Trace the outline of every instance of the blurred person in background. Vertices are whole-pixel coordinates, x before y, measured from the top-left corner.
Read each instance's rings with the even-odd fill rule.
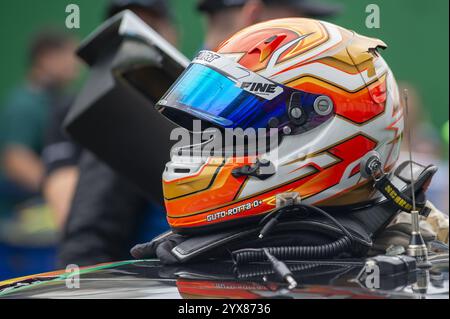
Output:
[[[59,249],[59,263],[63,268],[68,264],[89,265],[104,262],[120,260],[129,258],[129,248],[143,236],[147,239],[165,231],[168,227],[165,218],[163,208],[153,203],[139,190],[89,151],[83,149],[78,167],[79,177],[74,196],[70,209],[67,208],[66,202],[62,203],[61,207],[68,210],[67,220],[62,219],[63,234]],[[163,0],[112,0],[107,8],[106,13],[108,18],[124,10],[130,10],[171,43],[175,45],[177,41],[177,35],[167,1]],[[69,156],[61,162],[65,169],[71,169],[73,162]],[[65,117],[60,117],[54,126],[60,128]],[[64,143],[69,144],[70,140],[66,138]],[[62,138],[56,144],[62,145]]]
[[[226,0],[201,0],[198,4],[198,10],[207,15],[207,31],[204,43],[205,48],[210,49],[214,49],[223,41],[238,31],[256,23],[273,19],[292,17],[301,17],[323,19],[329,18],[338,14],[341,10],[341,6],[323,3],[317,0],[236,0],[232,1]]]
[[[53,107],[66,99],[66,92],[69,84],[75,79],[78,74],[77,62],[74,54],[77,44],[76,40],[70,35],[51,29],[45,29],[40,32],[32,39],[29,51],[29,64],[26,76],[22,84],[12,91],[6,101],[0,118],[0,217],[8,220],[19,217],[12,213],[18,212],[18,205],[29,199],[41,194],[45,174],[45,170],[41,155],[44,145],[46,131],[49,115]],[[17,233],[10,227],[6,227],[1,235]]]
[[[428,189],[428,199],[440,210],[448,215],[449,211],[449,174],[448,161],[444,160],[446,149],[446,145],[442,143],[440,133],[430,122],[426,107],[423,103],[420,93],[416,87],[409,83],[400,83],[401,91],[408,90],[408,112],[405,123],[406,127],[411,133],[411,142],[412,140],[411,150],[413,153],[413,161],[426,165],[434,164],[438,167],[438,171]],[[409,160],[409,154],[410,146],[407,140],[404,140],[401,147],[400,161],[405,161]]]
[[[57,227],[60,232],[63,229],[71,204],[79,176],[78,164],[82,149],[79,145],[71,141],[64,131],[62,124],[73,102],[73,98],[67,98],[52,109],[49,116],[45,137],[45,145],[42,154],[42,158],[45,168],[45,175],[43,185],[43,194],[48,205],[51,209]]]
[[[69,111],[72,100],[57,107],[52,111],[47,132],[46,145],[43,152],[43,158],[46,169],[46,177],[44,187],[44,191],[45,197],[56,217],[56,221],[59,229],[64,229],[65,224],[67,219],[79,176],[79,170],[78,165],[82,152],[81,147],[72,141],[65,133],[62,127],[65,118]],[[111,2],[107,9],[106,16],[110,17],[124,10],[128,9],[132,11],[155,30],[159,30],[169,42],[176,42],[176,34],[175,29],[168,18],[168,11],[164,1],[146,0],[116,0]],[[98,163],[92,154],[85,153],[84,157]],[[100,170],[109,168],[99,163]],[[141,199],[142,195],[135,195]],[[111,185],[111,189],[115,188]],[[132,192],[134,196],[136,192]]]
[[[153,216],[151,233],[153,237],[168,229],[163,207],[149,206],[148,200],[136,189],[89,152],[84,152],[80,164],[80,179],[68,219],[60,249],[59,260],[61,267],[71,263],[83,265],[126,259],[130,257],[129,250],[133,242],[139,241],[137,237],[139,226],[142,226],[142,215],[147,212]],[[323,5],[302,0],[282,1],[259,0],[233,1],[206,0],[198,2],[198,11],[207,14],[208,22],[205,43],[206,47],[213,48],[230,35],[242,28],[258,22],[271,19],[296,15],[322,18],[336,14],[339,10],[333,6]],[[112,2],[108,12],[108,17],[129,8],[154,29],[173,44],[176,39],[176,34],[172,26],[166,1],[150,0],[118,0]]]

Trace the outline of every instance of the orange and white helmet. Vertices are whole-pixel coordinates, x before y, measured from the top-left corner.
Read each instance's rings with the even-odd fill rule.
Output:
[[[275,157],[268,153],[236,159],[236,156],[210,156],[198,161],[186,161],[176,154],[167,165],[162,178],[168,222],[174,230],[192,230],[250,223],[275,209],[277,193],[297,192],[305,203],[321,207],[354,205],[376,200],[380,195],[373,187],[371,181],[360,174],[360,163],[367,153],[374,151],[379,153],[385,172],[391,171],[397,161],[404,123],[397,84],[389,67],[377,50],[387,48],[381,40],[365,37],[327,22],[301,18],[287,18],[260,23],[242,30],[221,44],[216,51],[201,51],[191,64],[157,105],[160,112],[171,120],[188,129],[192,129],[192,119],[198,119],[211,126],[221,128],[262,129],[274,129],[280,134]],[[272,173],[258,177],[258,169],[269,164],[273,169]]]

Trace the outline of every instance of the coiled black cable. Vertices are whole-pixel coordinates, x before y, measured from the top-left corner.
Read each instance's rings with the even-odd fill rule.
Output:
[[[347,251],[351,248],[352,243],[350,238],[344,236],[333,242],[327,244],[312,246],[291,246],[269,247],[267,248],[270,253],[276,257],[283,260],[314,259],[331,258]],[[240,263],[261,262],[267,260],[262,249],[242,249],[233,252],[233,258],[236,263]]]
[[[266,225],[270,223],[274,226],[273,219],[278,220],[279,217],[286,212],[297,212],[302,209],[320,214],[330,220],[341,230],[344,235],[336,240],[327,244],[311,246],[286,246],[249,249],[242,249],[232,252],[233,259],[237,264],[242,263],[261,262],[267,260],[264,249],[277,258],[284,260],[318,259],[331,258],[348,251],[352,248],[353,241],[353,237],[344,226],[328,213],[317,207],[304,204],[296,204],[287,209],[285,208],[275,211],[268,223]],[[263,227],[266,234],[269,231]]]

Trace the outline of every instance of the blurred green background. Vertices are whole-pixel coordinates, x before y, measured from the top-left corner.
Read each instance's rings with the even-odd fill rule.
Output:
[[[342,3],[345,8],[344,14],[332,21],[362,34],[383,39],[390,46],[384,55],[399,80],[410,82],[419,89],[433,124],[439,128],[448,120],[449,84],[449,24],[449,0],[435,0],[429,1],[413,0],[329,0],[327,1]],[[0,79],[0,101],[7,91],[21,80],[25,69],[27,42],[30,36],[42,26],[54,26],[65,28],[66,6],[71,3],[79,4],[81,12],[81,28],[76,31],[81,39],[88,34],[102,21],[105,6],[108,0],[19,0],[10,1],[2,0],[0,4],[0,17],[1,21],[0,36],[1,40]],[[180,36],[180,47],[183,53],[190,57],[201,47],[203,34],[203,21],[195,10],[196,0],[171,0]],[[381,29],[367,29],[365,25],[366,13],[366,6],[372,3],[377,4],[381,10]]]

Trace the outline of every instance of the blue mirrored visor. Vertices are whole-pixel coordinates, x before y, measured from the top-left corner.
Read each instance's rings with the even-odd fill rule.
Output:
[[[156,106],[162,114],[177,124],[191,131],[193,130],[193,120],[199,119],[213,126],[221,128],[240,128],[244,129],[251,128],[275,128],[282,129],[289,126],[291,133],[303,132],[314,128],[323,123],[331,117],[333,112],[326,115],[322,112],[316,113],[318,98],[324,96],[304,92],[268,81],[264,82],[241,82],[230,77],[209,66],[196,63],[192,63],[169,90]],[[265,92],[269,95],[276,91],[277,95],[268,99],[263,97]],[[295,108],[295,112],[291,111]]]

